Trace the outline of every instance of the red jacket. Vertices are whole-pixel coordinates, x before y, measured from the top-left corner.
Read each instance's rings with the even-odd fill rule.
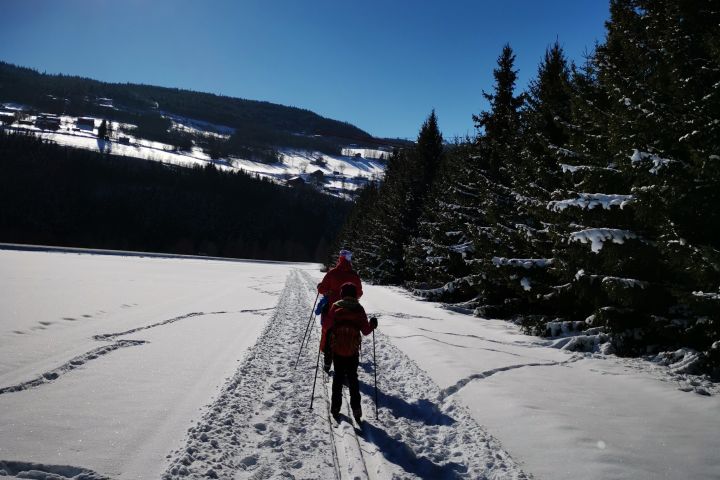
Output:
[[[368,335],[373,331],[373,327],[369,323],[367,316],[363,308],[354,297],[346,297],[332,305],[327,317],[326,322],[328,330],[332,332],[331,341],[331,345],[334,355],[349,356],[356,355],[359,351],[361,341],[360,332],[364,335]]]
[[[352,269],[351,263],[341,256],[338,260],[336,266],[329,270],[326,274],[323,279],[318,285],[317,289],[320,294],[328,296],[329,305],[332,305],[341,299],[340,294],[341,286],[346,283],[350,283],[354,284],[357,290],[357,298],[359,299],[362,295],[362,287],[360,277]]]
[[[351,263],[342,256],[340,256],[335,267],[329,270],[317,287],[319,293],[328,297],[328,305],[333,306],[337,301],[341,300],[340,294],[341,286],[346,283],[350,283],[354,284],[357,290],[357,298],[362,297],[362,287],[360,277],[352,269]],[[326,335],[329,328],[328,323],[326,320],[327,315],[324,312],[321,317],[322,332],[320,345],[320,349],[324,351],[325,345]]]

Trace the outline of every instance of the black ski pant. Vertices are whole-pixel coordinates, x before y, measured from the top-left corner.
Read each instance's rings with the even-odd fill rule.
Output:
[[[332,365],[333,356],[332,352],[331,343],[331,331],[327,331],[326,336],[325,343],[323,352],[324,362],[324,370],[329,371]]]
[[[350,406],[354,412],[359,411],[361,407],[358,376],[357,370],[359,365],[359,354],[347,357],[346,356],[334,355],[335,372],[333,377],[331,411],[339,414],[342,402],[342,391],[344,383],[346,380],[350,391]]]

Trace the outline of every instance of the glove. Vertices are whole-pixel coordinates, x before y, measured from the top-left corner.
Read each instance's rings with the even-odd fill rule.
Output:
[[[315,310],[315,315],[320,315],[323,311],[325,307],[328,303],[328,298],[324,295],[318,303]]]
[[[373,317],[371,317],[369,321],[369,322],[373,329],[376,329],[378,325],[378,323],[377,318]]]

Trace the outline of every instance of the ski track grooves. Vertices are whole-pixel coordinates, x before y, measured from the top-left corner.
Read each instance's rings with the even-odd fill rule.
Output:
[[[331,416],[331,405],[332,377],[323,375],[323,396],[326,404],[328,420],[330,425],[330,433],[335,451],[334,458],[337,462],[337,479],[366,480],[372,478],[369,473],[357,434],[351,422],[352,414],[349,405],[349,397],[344,388],[343,401],[346,407],[346,414],[340,416],[340,422],[336,425]]]
[[[72,358],[58,367],[43,373],[35,379],[9,386],[0,388],[0,394],[22,391],[55,381],[61,376],[89,362],[120,348],[142,345],[149,342],[142,340],[115,340],[111,344],[96,348],[85,353]],[[255,313],[273,309],[264,307],[263,309],[241,310],[234,312],[221,311],[217,312],[193,312],[152,324],[117,333],[102,334],[93,336],[94,341],[107,341],[141,331],[165,325],[196,316],[217,315],[231,313]]]
[[[25,390],[55,381],[61,376],[83,365],[89,361],[94,360],[100,357],[120,348],[135,346],[147,343],[146,341],[138,340],[119,340],[114,343],[97,348],[73,358],[56,368],[44,373],[35,379],[11,386],[0,388],[0,394],[21,391]]]
[[[473,374],[460,380],[455,384],[442,390],[439,395],[439,399],[442,400],[456,393],[473,380],[486,378],[498,373],[526,367],[534,367],[563,366],[581,360],[583,356],[574,355],[568,360],[560,362],[546,362],[530,363],[511,365]]]
[[[254,346],[249,349],[238,370],[225,386],[194,427],[190,428],[183,448],[172,452],[170,463],[162,479],[197,478],[257,479],[276,478],[336,478],[327,420],[308,409],[316,358],[315,348],[307,348],[296,371],[292,368],[307,321],[307,314],[312,305],[309,291],[297,270],[293,270],[289,275],[275,311]],[[309,345],[316,345],[317,338],[310,338]]]
[[[196,316],[201,316],[218,315],[232,313],[255,313],[274,309],[271,306],[270,308],[242,310],[231,312],[224,311],[210,312],[193,312],[175,317],[149,325],[136,328],[122,332],[96,335],[93,338],[100,341],[107,340],[118,337],[127,335],[141,331],[165,325]]]
[[[512,479],[525,480],[529,478],[496,440],[474,421],[468,410],[449,396],[443,399],[441,390],[414,362],[396,347],[380,332],[376,333],[377,344],[379,419],[374,416],[372,337],[365,337],[359,370],[362,407],[365,420],[361,429],[356,429],[349,417],[334,427],[329,414],[330,387],[322,371],[318,372],[315,402],[324,402],[327,406],[309,410],[309,404],[317,358],[318,328],[311,328],[309,340],[295,371],[293,367],[315,295],[315,281],[305,272],[294,270],[289,275],[275,311],[254,346],[249,349],[238,370],[187,433],[183,446],[170,453],[164,480],[211,478],[236,479],[299,478],[308,479],[455,479]],[[344,409],[349,408],[348,395],[344,394]]]

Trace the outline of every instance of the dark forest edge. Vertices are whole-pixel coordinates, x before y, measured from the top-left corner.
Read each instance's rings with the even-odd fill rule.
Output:
[[[29,135],[0,131],[0,242],[125,250],[271,260],[318,261],[325,257],[328,245],[339,229],[349,209],[347,202],[306,189],[291,189],[241,173],[222,172],[212,166],[189,168],[65,147]]]
[[[360,196],[336,243],[354,250],[356,267],[362,276],[376,283],[403,285],[416,294],[488,318],[516,320],[527,333],[555,337],[565,349],[651,358],[662,364],[673,364],[679,373],[707,373],[720,378],[720,74],[720,10],[714,1],[678,2],[666,0],[612,0],[606,40],[580,65],[569,64],[559,43],[549,47],[528,90],[516,95],[515,54],[507,44],[498,59],[493,92],[483,93],[491,108],[473,117],[478,136],[450,145],[444,144],[434,111],[421,128],[416,146],[391,157],[383,185],[367,188]]]

